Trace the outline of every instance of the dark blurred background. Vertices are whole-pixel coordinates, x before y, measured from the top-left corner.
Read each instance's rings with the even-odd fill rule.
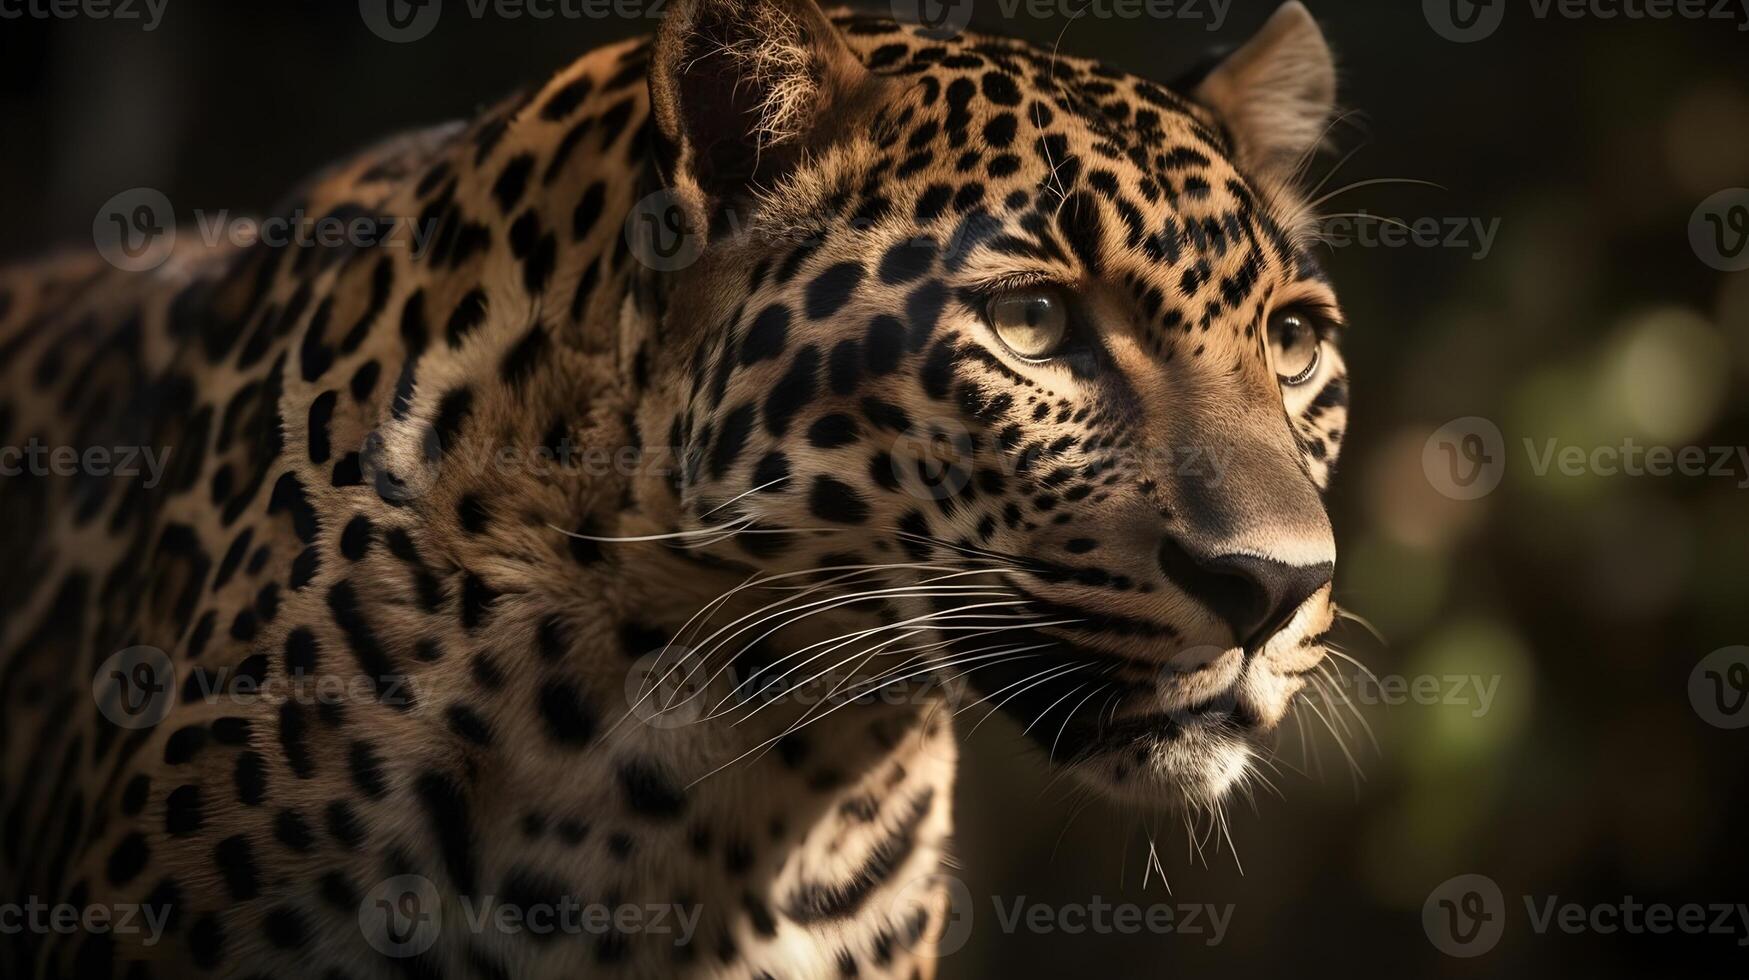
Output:
[[[1721,271],[1735,228],[1749,230],[1749,15],[1733,0],[1727,20],[1536,16],[1534,4],[1312,3],[1340,57],[1345,107],[1335,152],[1312,168],[1327,207],[1439,229],[1394,248],[1377,240],[1381,222],[1333,225],[1328,262],[1352,322],[1353,427],[1332,497],[1341,552],[1337,597],[1379,632],[1348,629],[1343,648],[1381,676],[1376,685],[1343,664],[1331,677],[1376,734],[1375,748],[1353,712],[1316,698],[1311,703],[1341,732],[1364,778],[1314,713],[1281,735],[1279,793],[1229,807],[1228,833],[1189,845],[1182,817],[1129,812],[1052,784],[999,718],[968,743],[961,781],[964,947],[947,958],[945,976],[1539,976],[1553,969],[1596,976],[1749,975],[1749,922],[1733,914],[1730,934],[1537,931],[1538,914],[1553,900],[1589,909],[1749,901],[1749,272]],[[170,0],[151,31],[140,22],[0,18],[0,257],[89,242],[99,206],[119,191],[146,185],[166,192],[184,221],[195,211],[268,209],[298,178],[382,134],[467,115],[597,44],[648,31],[651,18],[470,17],[462,0],[418,43],[391,44],[367,29],[356,2]],[[1001,0],[974,0],[973,27],[1049,43],[1169,80],[1215,47],[1242,42],[1274,8],[1273,0],[1194,3],[1174,17],[1007,16]],[[1229,918],[1218,943],[1205,917],[1200,935],[1003,929],[1016,900],[1057,910],[1099,903],[1210,905]],[[1711,476],[1538,472],[1538,455],[1578,447],[1701,446],[1730,470]],[[1478,498],[1440,474],[1444,451],[1478,462],[1464,436],[1493,427],[1500,441],[1485,448],[1499,488]],[[1438,903],[1463,908],[1473,880],[1502,931],[1470,934]],[[1434,28],[1505,9],[1494,33],[1459,44]]]

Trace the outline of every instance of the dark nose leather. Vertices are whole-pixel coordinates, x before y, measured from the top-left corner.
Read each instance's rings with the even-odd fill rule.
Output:
[[[1244,554],[1198,556],[1169,537],[1162,543],[1159,560],[1163,573],[1173,582],[1230,626],[1239,645],[1253,653],[1288,622],[1304,602],[1331,581],[1334,566],[1328,562],[1309,565],[1294,565]]]

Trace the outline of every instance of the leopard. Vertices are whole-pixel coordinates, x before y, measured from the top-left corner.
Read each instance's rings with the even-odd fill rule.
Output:
[[[337,241],[175,235],[149,269],[89,247],[22,261],[0,271],[0,545],[0,881],[53,915],[4,937],[1,972],[18,977],[935,977],[954,912],[954,793],[963,718],[1003,717],[1046,768],[1120,803],[1195,812],[1245,787],[1294,701],[1329,655],[1336,546],[1326,500],[1346,422],[1345,318],[1322,263],[1306,171],[1336,121],[1336,62],[1314,17],[1290,1],[1244,44],[1167,83],[1043,46],[797,0],[673,0],[653,36],[603,46],[471,119],[388,138],[314,174],[267,213],[351,228]]]

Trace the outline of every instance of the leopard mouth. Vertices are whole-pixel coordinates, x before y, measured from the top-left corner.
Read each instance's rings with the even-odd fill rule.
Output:
[[[1137,669],[1150,665],[1071,644],[1042,630],[1029,630],[1017,643],[1040,646],[1037,657],[994,662],[963,671],[980,709],[1003,713],[1021,726],[1024,737],[1045,754],[1047,764],[1073,772],[1114,797],[1147,803],[1186,804],[1215,802],[1240,778],[1270,727],[1263,712],[1250,699],[1242,668],[1214,687],[1204,685],[1191,697],[1155,664],[1147,676]]]

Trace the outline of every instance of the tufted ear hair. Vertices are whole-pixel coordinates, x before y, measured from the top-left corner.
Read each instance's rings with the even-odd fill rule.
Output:
[[[720,202],[755,188],[768,187],[794,167],[808,147],[825,140],[846,106],[872,88],[874,79],[813,0],[675,0],[665,15],[654,46],[649,79],[653,116],[671,157],[664,163],[670,185],[682,190],[697,188],[706,202]]]
[[[1291,0],[1280,7],[1253,38],[1214,68],[1195,89],[1195,100],[1219,113],[1234,138],[1241,163],[1260,174],[1290,180],[1305,157],[1321,143],[1334,111],[1336,76],[1331,50],[1311,14],[1299,0]]]

